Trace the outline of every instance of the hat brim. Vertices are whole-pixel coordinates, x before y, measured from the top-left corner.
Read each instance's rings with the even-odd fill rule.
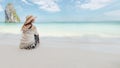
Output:
[[[29,24],[28,23],[30,24],[34,22],[36,17],[32,16],[28,16],[30,17],[26,18],[26,20],[25,24]]]

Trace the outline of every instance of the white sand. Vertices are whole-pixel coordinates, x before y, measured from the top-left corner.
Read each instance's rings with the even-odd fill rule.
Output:
[[[60,37],[62,38],[50,37],[42,37],[41,40],[41,45],[39,48],[32,50],[22,50],[18,48],[19,44],[19,40],[20,36],[16,35],[8,34],[0,34],[0,68],[120,68],[120,43],[115,41],[119,41],[120,39],[113,39],[113,37],[110,41],[110,39],[94,39],[78,38]]]

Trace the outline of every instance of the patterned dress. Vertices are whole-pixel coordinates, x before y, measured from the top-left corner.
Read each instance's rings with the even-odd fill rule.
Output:
[[[39,35],[35,26],[34,25],[30,25],[32,26],[28,29],[24,31],[23,29],[22,36],[20,44],[20,48],[23,49],[33,49],[37,47],[37,45],[38,47],[40,42],[39,41]]]

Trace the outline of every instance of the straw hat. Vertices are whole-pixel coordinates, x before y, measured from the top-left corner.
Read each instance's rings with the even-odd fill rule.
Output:
[[[31,15],[30,15],[26,17],[26,21],[25,24],[29,24],[33,23],[36,17],[35,17]]]
[[[26,17],[26,21],[25,21],[24,25],[23,25],[21,30],[27,30],[27,28],[29,28],[35,20],[36,17],[35,17],[31,15],[30,15]]]

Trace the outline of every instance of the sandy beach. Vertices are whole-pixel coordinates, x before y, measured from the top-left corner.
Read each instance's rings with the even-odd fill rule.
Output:
[[[0,68],[120,68],[120,0],[0,0]],[[40,46],[38,46],[39,44],[39,39],[40,41]]]
[[[40,47],[37,48],[32,50],[23,50],[19,49],[20,35],[6,34],[1,34],[0,37],[0,68],[120,68],[120,45],[118,41],[117,43],[115,39],[111,40],[114,42],[109,42],[104,40],[104,42],[99,40],[95,41],[95,39],[92,41],[86,41],[86,43],[84,42],[85,38],[79,38],[61,37],[41,37],[41,43]],[[117,40],[119,40],[118,38]]]

